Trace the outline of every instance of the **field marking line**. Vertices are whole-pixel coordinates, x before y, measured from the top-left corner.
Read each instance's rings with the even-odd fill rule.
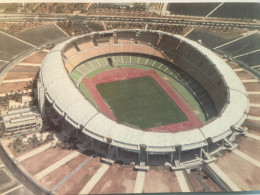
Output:
[[[33,63],[19,63],[16,65],[21,66],[37,66],[37,67],[41,66],[41,64]]]
[[[146,173],[145,171],[138,171],[137,174],[135,182],[134,190],[133,193],[142,193],[143,191],[144,184]]]
[[[185,37],[191,33],[195,28],[193,28],[189,30],[184,36]]]
[[[5,35],[15,39],[26,44],[31,46],[35,48],[37,48],[37,46],[31,44],[18,38],[11,35],[3,32],[4,31],[0,31],[0,33],[4,34]]]
[[[254,82],[252,83],[259,82],[260,82],[258,79],[244,79],[246,80],[240,79],[242,83],[250,83]]]
[[[208,14],[207,13],[206,18],[212,14],[214,12],[221,6],[225,3],[223,2],[220,4],[215,8]]]
[[[236,58],[244,56],[252,53],[256,53],[256,52],[260,51],[260,49],[259,49],[252,51],[238,55],[232,58]]]
[[[249,67],[251,68],[256,68],[260,67],[260,65],[255,65],[253,66]]]
[[[64,183],[76,173],[85,165],[94,158],[92,157],[94,156],[91,156],[84,161],[78,166],[74,169],[66,176],[51,189],[51,192],[54,192],[55,191]]]
[[[234,152],[234,153],[245,160],[260,168],[260,162],[257,160],[251,157],[243,152],[239,151],[241,150],[236,149],[232,151]]]
[[[233,71],[237,72],[244,71],[246,71],[242,68],[234,68]]]
[[[52,143],[51,142],[44,145],[29,152],[23,155],[18,157],[17,160],[17,162],[20,162],[29,158],[37,154],[46,150],[51,147]]]
[[[249,94],[254,95],[255,94],[256,95],[260,95],[260,91],[247,91],[247,94],[251,95]]]
[[[97,171],[95,175],[93,175],[86,185],[83,188],[79,193],[80,194],[89,194],[90,192],[95,186],[98,182],[103,176],[106,172],[110,166],[106,164],[103,164]]]
[[[53,23],[56,27],[68,37],[71,37],[62,29],[55,23]]]
[[[14,191],[24,186],[21,184],[7,191],[2,193],[1,195],[4,195],[9,194],[9,193]]]
[[[255,120],[260,121],[260,116],[256,116],[248,115],[248,119],[251,120]]]
[[[252,107],[260,107],[260,104],[256,103],[250,103],[249,106]]]
[[[35,78],[25,78],[23,79],[14,79],[4,80],[0,83],[4,84],[9,83],[26,82],[31,81]]]
[[[182,192],[190,192],[190,190],[188,186],[187,180],[185,178],[183,171],[175,171],[176,177]]]
[[[246,136],[253,139],[260,141],[260,136],[250,133],[247,133]]]
[[[216,173],[214,174],[216,174],[230,187],[232,191],[241,191],[241,189],[225,174],[227,173],[224,173],[215,163],[211,163],[207,165]]]
[[[139,171],[138,170],[136,179],[133,193],[142,193],[145,179],[146,174],[147,173],[143,171]]]
[[[253,31],[241,37],[236,39],[223,44],[216,47],[213,49],[217,49],[224,46],[239,40],[247,37],[258,32],[255,31]]]
[[[71,160],[79,155],[80,153],[79,151],[75,151],[61,159],[48,167],[41,171],[35,175],[33,176],[37,179],[40,179],[57,169]]]

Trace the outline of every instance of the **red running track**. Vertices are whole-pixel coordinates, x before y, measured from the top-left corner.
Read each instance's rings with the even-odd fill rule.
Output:
[[[146,129],[145,131],[165,133],[172,133],[189,130],[194,128],[201,127],[203,124],[199,119],[187,106],[175,92],[171,88],[161,77],[155,70],[150,70],[148,71],[140,69],[134,68],[115,68],[117,69],[107,70],[100,73],[89,79],[87,78],[82,80],[93,97],[101,111],[116,121],[116,119],[114,115],[107,104],[102,97],[96,88],[96,84],[107,83],[117,81],[141,77],[150,76],[157,81],[157,82],[172,99],[181,109],[184,112],[188,119],[188,121],[157,127]]]

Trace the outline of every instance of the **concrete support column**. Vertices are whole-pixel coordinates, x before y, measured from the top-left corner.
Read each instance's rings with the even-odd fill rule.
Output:
[[[45,117],[45,100],[44,87],[42,82],[40,81],[38,81],[37,84],[37,88],[38,104],[39,110],[41,114],[42,117]]]
[[[110,157],[111,151],[111,144],[109,144],[108,150],[108,154]]]
[[[118,147],[116,147],[116,160],[118,157]]]
[[[170,162],[172,165],[173,160],[174,152],[170,153]]]
[[[91,147],[93,147],[94,143],[94,141],[92,137],[90,139]]]
[[[147,165],[149,161],[149,154],[150,153],[146,152],[146,155]]]

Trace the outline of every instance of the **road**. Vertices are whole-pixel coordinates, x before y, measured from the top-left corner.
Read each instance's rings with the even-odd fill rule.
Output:
[[[250,29],[260,29],[260,24],[258,23],[249,22],[229,21],[209,20],[205,19],[193,19],[187,18],[183,19],[169,18],[164,18],[160,17],[156,18],[152,17],[131,17],[109,16],[95,16],[73,15],[66,15],[68,14],[60,15],[56,15],[52,14],[48,15],[24,14],[0,14],[0,22],[13,22],[46,21],[44,22],[53,21],[64,20],[69,19],[77,21],[89,21],[120,22],[132,22],[150,24],[156,24],[179,25],[184,25],[201,26],[214,27],[212,26],[227,27],[247,28]]]

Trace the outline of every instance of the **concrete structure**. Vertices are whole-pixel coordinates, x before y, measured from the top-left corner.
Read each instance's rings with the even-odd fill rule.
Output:
[[[2,126],[4,130],[5,134],[16,133],[23,131],[27,131],[32,130],[41,129],[42,125],[42,120],[40,115],[36,109],[32,108],[25,108],[27,109],[22,109],[18,110],[10,111],[7,112],[2,114]]]
[[[173,169],[178,169],[197,166],[214,160],[212,154],[222,149],[227,149],[232,150],[236,147],[232,143],[234,135],[246,131],[241,126],[247,117],[249,104],[246,92],[242,84],[237,76],[229,66],[220,58],[208,49],[195,42],[178,35],[174,35],[159,31],[129,30],[113,30],[104,32],[92,33],[78,37],[74,37],[56,46],[44,59],[41,70],[40,75],[45,91],[45,96],[55,109],[61,115],[76,128],[81,130],[90,140],[90,145],[100,144],[107,145],[109,155],[111,150],[115,150],[115,159],[119,158],[119,153],[130,152],[136,155],[141,167],[145,167],[149,162],[150,157],[156,155],[160,155],[167,160]],[[83,62],[98,56],[103,56],[110,53],[139,53],[166,60],[189,74],[207,91],[218,113],[216,117],[211,118],[202,127],[183,132],[173,133],[158,133],[141,131],[118,123],[108,118],[85,99],[68,75],[71,71]]]
[[[16,102],[18,101],[13,100],[9,100],[8,104],[9,110],[12,109],[17,109],[23,107],[28,107],[32,101],[34,99],[30,96],[23,95],[25,96],[22,96],[20,101]]]

